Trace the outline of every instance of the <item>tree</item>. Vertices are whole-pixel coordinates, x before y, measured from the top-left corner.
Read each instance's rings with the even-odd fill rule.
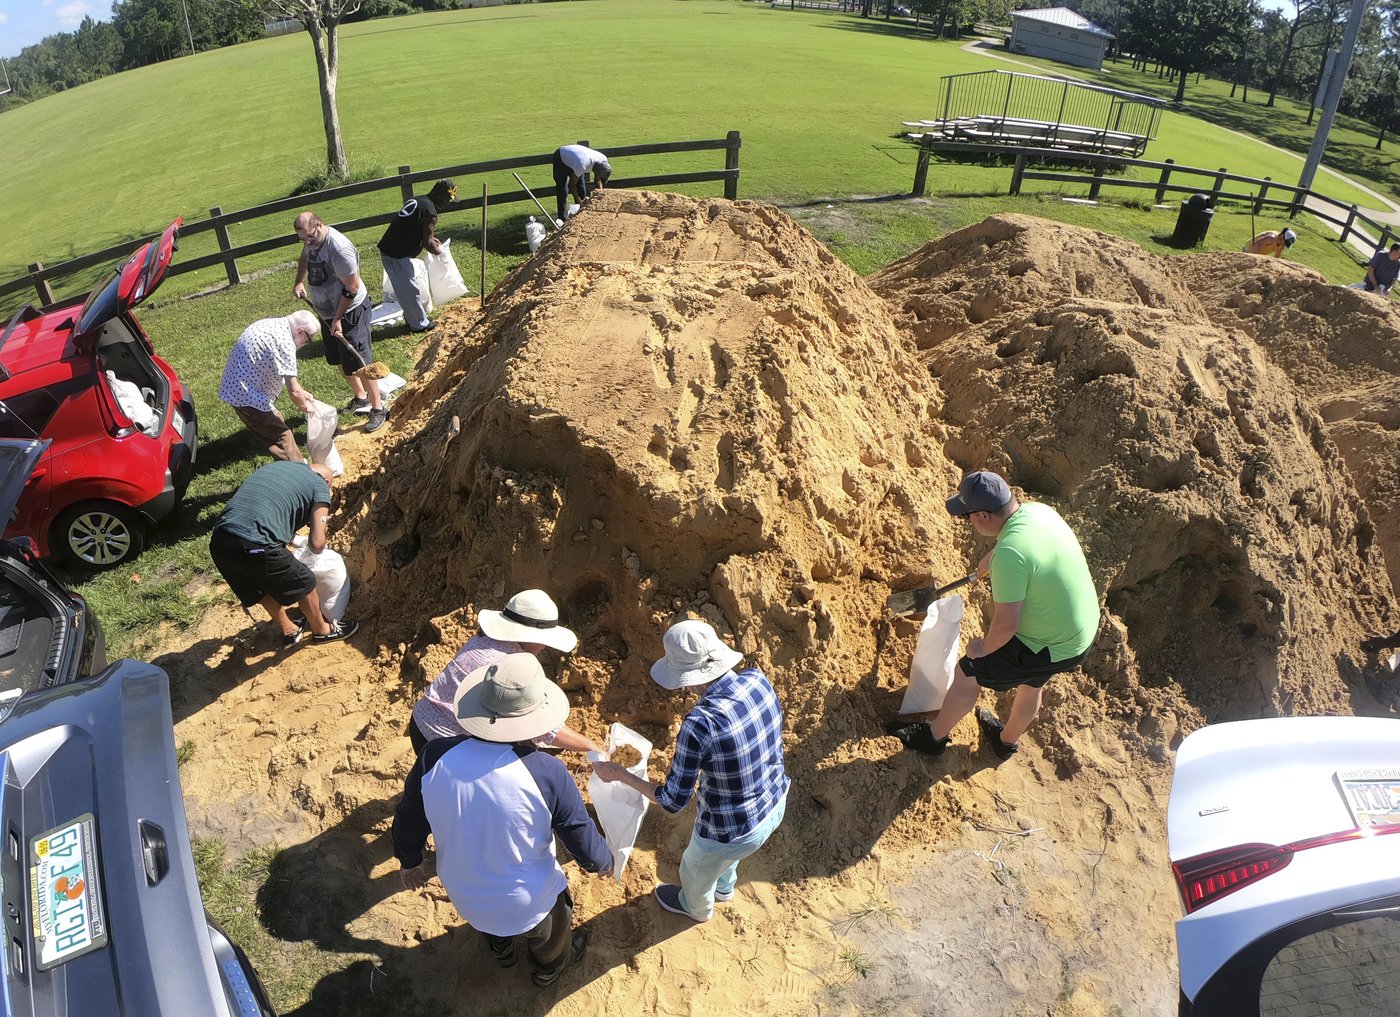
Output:
[[[1235,42],[1252,24],[1252,0],[1132,0],[1125,8],[1125,24],[1130,30],[1130,35],[1146,50],[1145,54],[1173,71],[1177,77],[1176,103],[1182,103],[1189,74],[1228,62],[1232,59]]]
[[[338,28],[342,21],[359,10],[362,0],[231,0],[244,8],[256,10],[268,17],[298,20],[305,27],[311,40],[316,62],[327,151],[327,164],[331,171],[343,178],[350,174],[340,124],[336,95],[338,80]]]

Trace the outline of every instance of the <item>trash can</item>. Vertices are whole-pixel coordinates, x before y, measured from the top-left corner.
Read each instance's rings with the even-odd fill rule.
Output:
[[[1172,246],[1181,247],[1195,247],[1203,243],[1208,232],[1214,212],[1208,196],[1202,193],[1196,193],[1182,203],[1175,229],[1171,239]]]

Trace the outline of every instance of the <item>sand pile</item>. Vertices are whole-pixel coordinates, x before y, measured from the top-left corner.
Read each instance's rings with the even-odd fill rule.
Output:
[[[1400,433],[1400,305],[1357,290],[1329,285],[1308,268],[1277,261],[1229,254],[1211,254],[1180,260],[1180,277],[1197,293],[1207,313],[1218,326],[1243,330],[1281,367],[1324,421],[1326,431],[1347,462],[1353,482],[1367,504],[1394,588],[1400,589]]]
[[[1244,329],[1211,324],[1189,278],[1119,239],[1022,217],[999,216],[927,246],[866,283],[780,212],[761,205],[608,191],[494,291],[487,312],[448,310],[384,439],[344,440],[349,479],[336,504],[331,543],[347,554],[363,634],[351,645],[248,657],[226,646],[242,616],[212,616],[198,643],[162,661],[183,683],[182,736],[220,751],[196,756],[182,774],[198,823],[228,838],[287,842],[275,886],[313,888],[286,902],[269,890],[261,918],[276,935],[379,958],[392,993],[471,1013],[676,1013],[921,1012],[935,996],[956,1012],[1170,1012],[1172,900],[1161,823],[1170,750],[1200,722],[1279,713],[1371,710],[1355,645],[1388,604],[1381,555],[1346,469],[1311,404]],[[572,656],[545,660],[571,696],[571,724],[601,741],[617,719],[654,741],[653,777],[669,763],[681,704],[646,676],[669,622],[701,615],[770,674],[784,703],[792,793],[784,827],[746,867],[740,902],[697,931],[638,899],[675,873],[691,822],[651,814],[622,884],[576,878],[578,914],[595,932],[587,967],[522,1010],[519,979],[502,978],[440,892],[400,894],[385,831],[411,757],[403,728],[420,691],[475,629],[476,612],[529,585],[549,589],[582,641]],[[880,608],[890,590],[963,575],[988,547],[942,508],[964,469],[998,468],[1029,496],[1056,505],[1078,530],[1108,609],[1090,666],[1051,684],[1044,716],[1013,763],[993,770],[969,719],[939,761],[904,752],[880,728],[898,705],[914,641],[911,623],[886,627]],[[364,972],[318,984],[319,1013],[346,1012],[364,994]],[[421,502],[420,553],[398,569],[391,552]],[[971,587],[965,636],[981,633],[988,591]],[[848,985],[865,950],[878,955],[876,974]],[[1125,966],[1121,942],[1144,946]]]

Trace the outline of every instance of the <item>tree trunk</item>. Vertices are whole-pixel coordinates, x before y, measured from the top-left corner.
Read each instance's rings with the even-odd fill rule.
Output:
[[[1377,152],[1381,150],[1383,140],[1386,133],[1386,126],[1382,125],[1379,130],[1375,146],[1374,147]]]
[[[1184,95],[1186,87],[1188,72],[1184,67],[1178,72],[1177,85],[1177,92],[1174,102],[1179,105],[1184,101]]]
[[[1296,25],[1287,38],[1284,52],[1276,68],[1270,84],[1270,92],[1265,107],[1274,107],[1275,99],[1283,73],[1291,56],[1297,30]]]
[[[348,177],[349,171],[339,119],[336,93],[338,78],[338,24],[334,21],[322,23],[319,18],[308,18],[305,23],[312,41],[316,59],[324,128],[327,146],[327,166],[342,178]]]

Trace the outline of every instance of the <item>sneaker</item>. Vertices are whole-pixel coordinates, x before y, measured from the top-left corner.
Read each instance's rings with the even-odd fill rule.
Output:
[[[428,332],[434,328],[437,323],[430,319],[422,327],[414,327],[409,330],[413,333],[418,334]]]
[[[886,733],[898,738],[906,748],[911,748],[931,756],[941,756],[951,743],[951,736],[946,736],[940,740],[932,737],[930,725],[926,722],[918,722],[910,723],[897,720],[886,723],[885,727]]]
[[[363,428],[363,433],[371,433],[379,429],[386,423],[388,414],[386,409],[381,408],[372,410],[368,413],[368,418]]]
[[[1003,761],[1007,760],[1019,751],[1019,746],[1013,742],[1009,744],[1001,740],[1003,726],[999,719],[987,709],[979,707],[976,712],[976,719],[984,737],[996,756]]]
[[[359,625],[357,621],[348,621],[343,619],[331,624],[329,632],[325,634],[313,634],[310,639],[314,643],[326,643],[350,638],[358,631]]]
[[[371,404],[368,397],[352,397],[344,409],[357,415],[368,415],[371,411]]]
[[[696,916],[685,909],[681,904],[680,899],[681,887],[676,884],[658,884],[654,890],[654,896],[664,910],[687,917],[697,922],[702,922],[708,920]]]
[[[718,903],[724,903],[731,902],[736,894],[734,890],[726,892],[722,891],[717,888],[714,894],[714,901]]]
[[[586,952],[589,940],[589,933],[587,929],[579,929],[572,934],[569,957],[556,968],[550,972],[536,971],[532,973],[532,980],[536,986],[543,988],[551,985],[557,980],[564,969],[582,959]]]

